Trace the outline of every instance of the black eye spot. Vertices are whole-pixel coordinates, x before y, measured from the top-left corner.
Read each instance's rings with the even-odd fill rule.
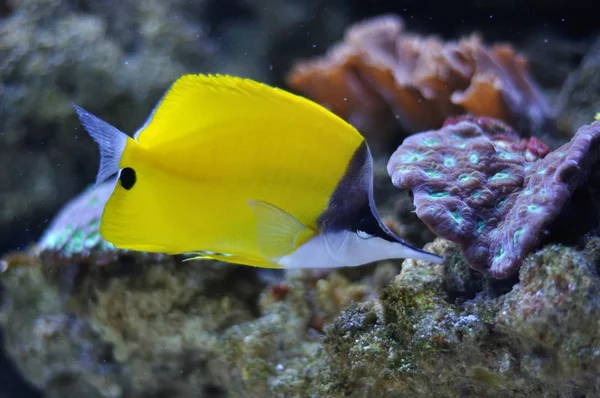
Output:
[[[123,169],[122,168],[119,179],[121,184],[124,189],[129,190],[135,185],[136,181],[136,173],[134,169],[128,167]]]

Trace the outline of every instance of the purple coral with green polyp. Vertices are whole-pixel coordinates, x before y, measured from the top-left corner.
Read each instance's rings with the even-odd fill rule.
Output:
[[[114,188],[116,180],[112,179],[95,187],[90,187],[66,204],[59,214],[55,217],[37,245],[40,252],[48,254],[57,254],[61,257],[87,256],[92,251],[98,252],[114,250],[114,246],[102,238],[99,232],[100,220],[104,206]]]
[[[408,137],[392,156],[388,164],[388,171],[395,186],[404,186],[413,191],[417,215],[434,233],[458,244],[470,266],[498,278],[507,278],[517,271],[525,257],[542,243],[548,227],[557,217],[577,186],[584,182],[591,167],[597,159],[600,136],[600,123],[581,127],[570,142],[545,156],[545,150],[538,150],[542,144],[537,139],[524,140],[500,122],[487,118],[473,118],[453,121],[439,130],[429,131]]]

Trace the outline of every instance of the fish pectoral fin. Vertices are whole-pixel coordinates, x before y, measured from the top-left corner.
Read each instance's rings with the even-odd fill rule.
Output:
[[[307,240],[314,235],[314,231],[307,227],[290,214],[278,207],[270,203],[259,200],[249,200],[247,203],[253,210],[257,219],[257,242],[258,248],[262,256],[275,264],[283,257],[291,252]]]

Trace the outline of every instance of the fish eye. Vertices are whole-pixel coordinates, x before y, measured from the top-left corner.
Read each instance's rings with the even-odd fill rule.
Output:
[[[129,190],[135,185],[137,178],[136,173],[134,169],[129,167],[127,167],[122,169],[119,176],[119,180],[121,185],[124,189]]]
[[[370,234],[366,232],[361,230],[357,230],[356,233],[357,234],[359,238],[364,239],[368,239],[373,238],[373,235]]]

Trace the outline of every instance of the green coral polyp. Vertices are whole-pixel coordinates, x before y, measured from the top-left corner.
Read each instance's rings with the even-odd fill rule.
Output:
[[[516,245],[518,245],[523,234],[525,229],[524,228],[520,228],[516,230],[513,236],[513,243]]]
[[[449,214],[453,221],[458,224],[461,224],[464,218],[460,211],[456,210],[455,211],[451,211]]]
[[[411,163],[421,161],[424,157],[424,155],[420,153],[416,152],[412,152],[407,154],[402,157],[403,162],[407,163]]]
[[[452,167],[455,166],[456,162],[454,158],[452,157],[446,156],[448,157],[444,157],[443,163],[444,161],[444,166],[448,167]]]
[[[100,224],[100,220],[94,220],[89,223],[89,227],[91,230],[95,230],[99,229]]]
[[[509,177],[511,173],[504,171],[494,174],[491,178],[490,176],[490,181],[505,179]]]
[[[436,140],[432,138],[424,138],[422,142],[423,145],[429,147],[435,146],[439,144],[439,141]]]
[[[478,220],[477,222],[477,226],[476,228],[477,232],[482,232],[484,229],[486,225],[486,223],[482,220]]]
[[[476,154],[471,154],[469,158],[469,161],[473,164],[478,164],[479,162],[479,156]]]
[[[425,170],[424,173],[430,178],[432,178],[437,179],[442,177],[444,175],[440,172],[435,170]]]
[[[501,209],[506,202],[506,199],[502,199],[498,201],[496,205],[496,209]]]
[[[429,193],[429,196],[433,198],[441,198],[448,197],[450,194],[447,192],[439,191],[441,192],[433,192]]]
[[[58,249],[65,245],[70,237],[72,233],[72,232],[68,230],[64,230],[60,232],[55,234],[50,235],[46,240],[46,245],[50,248],[54,249]]]
[[[494,254],[495,259],[498,259],[504,256],[505,252],[504,248],[502,247],[500,247],[497,251],[495,255]]]
[[[98,231],[94,231],[89,234],[89,236],[85,239],[84,244],[84,248],[89,249],[95,247],[101,239],[101,237]]]
[[[82,241],[85,237],[85,233],[83,230],[79,229],[72,234],[71,239],[73,241]]]
[[[64,250],[67,253],[78,253],[84,250],[84,243],[82,239],[78,239],[76,240],[70,240],[67,244]]]

